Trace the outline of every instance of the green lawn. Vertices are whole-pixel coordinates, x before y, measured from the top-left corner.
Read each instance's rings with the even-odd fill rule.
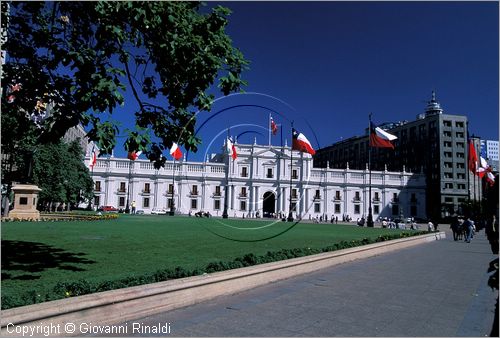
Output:
[[[76,281],[82,279],[99,282],[154,272],[160,269],[173,268],[180,266],[187,269],[202,268],[213,261],[230,261],[237,257],[250,253],[261,255],[282,249],[303,248],[322,248],[343,241],[377,237],[382,234],[395,233],[399,230],[360,228],[352,225],[312,224],[279,222],[272,224],[267,220],[240,220],[202,219],[193,217],[141,216],[121,215],[117,220],[101,221],[33,222],[10,222],[2,224],[2,294],[19,295],[30,290],[41,292],[49,290],[59,281]]]

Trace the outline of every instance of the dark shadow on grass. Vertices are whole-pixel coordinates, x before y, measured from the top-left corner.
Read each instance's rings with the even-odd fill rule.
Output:
[[[29,280],[41,278],[39,273],[45,270],[54,268],[73,271],[86,271],[78,264],[92,264],[97,262],[84,258],[85,253],[73,253],[41,243],[23,241],[1,240],[2,255],[1,260],[2,280]]]

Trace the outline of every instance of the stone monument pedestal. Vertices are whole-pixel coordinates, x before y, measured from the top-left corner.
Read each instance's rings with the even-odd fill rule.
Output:
[[[12,189],[14,193],[14,209],[9,212],[9,218],[14,219],[26,219],[24,220],[33,219],[37,220],[40,219],[40,212],[36,208],[38,200],[38,195],[41,190],[38,186],[34,185],[24,184],[13,185]]]

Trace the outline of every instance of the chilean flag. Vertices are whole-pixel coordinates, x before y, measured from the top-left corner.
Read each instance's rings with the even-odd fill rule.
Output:
[[[97,148],[94,145],[91,154],[90,162],[89,166],[92,170],[94,166],[95,166],[97,158],[99,152]]]
[[[226,149],[229,155],[231,155],[231,156],[234,161],[237,157],[237,154],[235,146],[233,141],[231,137],[228,137],[226,141]]]
[[[476,175],[480,177],[481,178],[483,178],[486,173],[488,172],[489,166],[486,160],[481,156],[480,157],[479,166],[476,171]]]
[[[390,142],[398,138],[396,136],[388,133],[380,128],[375,126],[371,121],[370,123],[370,146],[373,147],[386,148],[390,148],[394,149],[394,145]]]
[[[277,135],[276,134],[278,130],[278,128],[271,115],[270,117],[270,123],[271,131],[273,135]]]
[[[469,155],[468,162],[468,166],[469,170],[473,172],[474,174],[479,176],[482,177],[482,176],[478,171],[477,165],[478,159],[476,151],[472,140],[470,139],[469,138],[468,144],[469,150],[468,148]]]
[[[488,172],[487,170],[486,179],[487,181],[492,187],[495,183],[495,175],[491,172],[491,168],[489,168]]]
[[[133,151],[135,152],[128,152],[128,154],[127,158],[133,161],[134,161],[139,157],[142,152],[142,151],[137,152]]]
[[[174,142],[171,148],[170,149],[170,155],[176,160],[180,160],[182,157],[182,152],[178,146],[178,144]]]
[[[301,152],[306,152],[312,155],[314,155],[316,151],[312,148],[311,144],[308,140],[304,135],[293,128],[292,129],[292,150],[297,150]]]

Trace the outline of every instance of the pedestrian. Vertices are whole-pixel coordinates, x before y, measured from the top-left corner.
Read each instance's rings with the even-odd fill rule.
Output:
[[[335,216],[335,224],[338,224],[338,216]]]
[[[463,225],[465,232],[466,230],[466,235],[465,242],[470,243],[472,237],[473,229],[473,223],[469,215],[467,217]]]
[[[136,213],[136,203],[134,200],[131,205],[131,213],[134,214]]]
[[[455,216],[452,221],[450,225],[451,231],[452,229],[454,241],[457,241],[459,236],[459,230],[460,226],[459,221],[457,216]]]
[[[434,231],[434,225],[432,221],[430,220],[429,219],[428,226],[428,232],[430,232]]]

